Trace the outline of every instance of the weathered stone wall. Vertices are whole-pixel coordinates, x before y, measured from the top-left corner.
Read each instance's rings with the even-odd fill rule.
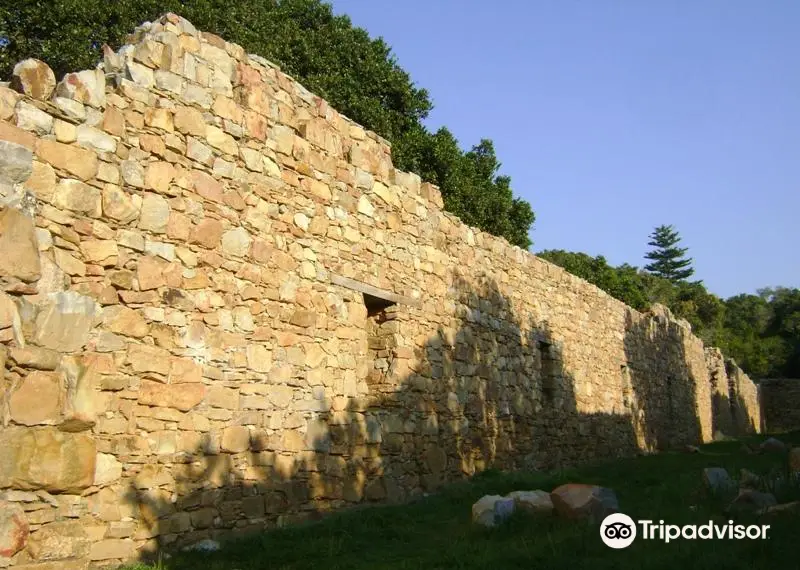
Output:
[[[706,348],[706,359],[711,390],[713,430],[714,434],[735,435],[757,432],[761,426],[761,413],[758,386],[752,382],[746,374],[737,366],[733,360],[725,358],[718,348]]]
[[[771,433],[787,432],[800,429],[800,379],[764,379],[759,382],[762,408],[763,426],[764,431]]]
[[[401,501],[487,467],[542,468],[709,440],[713,434],[712,389],[704,344],[662,307],[642,315],[576,277],[444,213],[438,189],[392,167],[388,143],[343,117],[271,64],[172,15],[139,30],[118,53],[107,52],[102,67],[56,79],[40,61],[19,65],[11,88],[0,88],[0,194],[6,207],[0,215],[0,338],[4,363],[0,472],[0,561],[28,570],[101,566],[230,532],[265,529],[367,501]],[[736,373],[736,392],[757,398],[747,378]]]

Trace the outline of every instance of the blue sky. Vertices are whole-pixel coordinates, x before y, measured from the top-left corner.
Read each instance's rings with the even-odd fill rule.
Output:
[[[430,91],[435,107],[427,123],[431,128],[446,125],[465,147],[491,137],[515,191],[531,203],[538,217],[531,235],[535,251],[554,248],[604,255],[612,263],[642,265],[649,233],[659,224],[675,224],[695,261],[696,275],[713,292],[724,297],[776,285],[800,287],[800,32],[800,2],[740,0],[583,0],[496,0],[332,0],[335,12],[350,15],[353,23],[386,40],[416,83]]]

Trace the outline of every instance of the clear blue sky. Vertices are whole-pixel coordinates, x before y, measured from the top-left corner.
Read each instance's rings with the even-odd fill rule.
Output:
[[[514,191],[530,202],[538,216],[532,232],[533,251],[554,248],[604,255],[612,263],[642,265],[649,233],[659,224],[675,224],[695,261],[696,274],[712,292],[725,297],[767,286],[800,286],[800,2],[792,0],[646,0],[527,0],[332,0],[335,12],[349,15],[354,24],[384,38],[416,83],[430,91],[435,107],[427,123],[431,128],[446,125],[466,148],[484,138],[493,138],[505,174],[511,175]]]

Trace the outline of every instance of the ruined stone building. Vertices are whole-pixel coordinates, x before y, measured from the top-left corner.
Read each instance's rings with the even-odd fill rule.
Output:
[[[438,189],[393,167],[388,143],[340,114],[264,59],[169,14],[137,30],[119,53],[108,52],[98,69],[69,74],[58,83],[47,66],[32,59],[21,62],[9,87],[0,87],[0,317],[0,359],[5,363],[0,404],[0,565],[27,570],[84,570],[238,531],[267,529],[364,502],[403,501],[486,468],[539,469],[707,441],[716,430],[736,433],[760,428],[757,386],[661,307],[642,315],[584,281],[445,212]]]

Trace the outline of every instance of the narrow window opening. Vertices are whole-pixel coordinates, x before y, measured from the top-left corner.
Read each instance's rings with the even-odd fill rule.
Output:
[[[380,320],[385,320],[385,315],[384,313],[386,308],[396,305],[396,302],[385,299],[364,293],[363,294],[364,303],[367,309],[367,313],[368,317],[375,317]]]
[[[537,346],[539,353],[541,364],[542,394],[547,402],[554,402],[556,394],[557,370],[557,365],[556,361],[553,357],[551,344],[543,341],[537,341]]]
[[[391,342],[392,328],[387,322],[393,320],[396,316],[393,311],[386,310],[395,305],[395,302],[366,293],[362,293],[365,306],[367,310],[367,317],[365,325],[367,334],[367,348],[370,364],[367,374],[367,381],[369,385],[378,388],[387,383],[392,372],[393,351]]]

